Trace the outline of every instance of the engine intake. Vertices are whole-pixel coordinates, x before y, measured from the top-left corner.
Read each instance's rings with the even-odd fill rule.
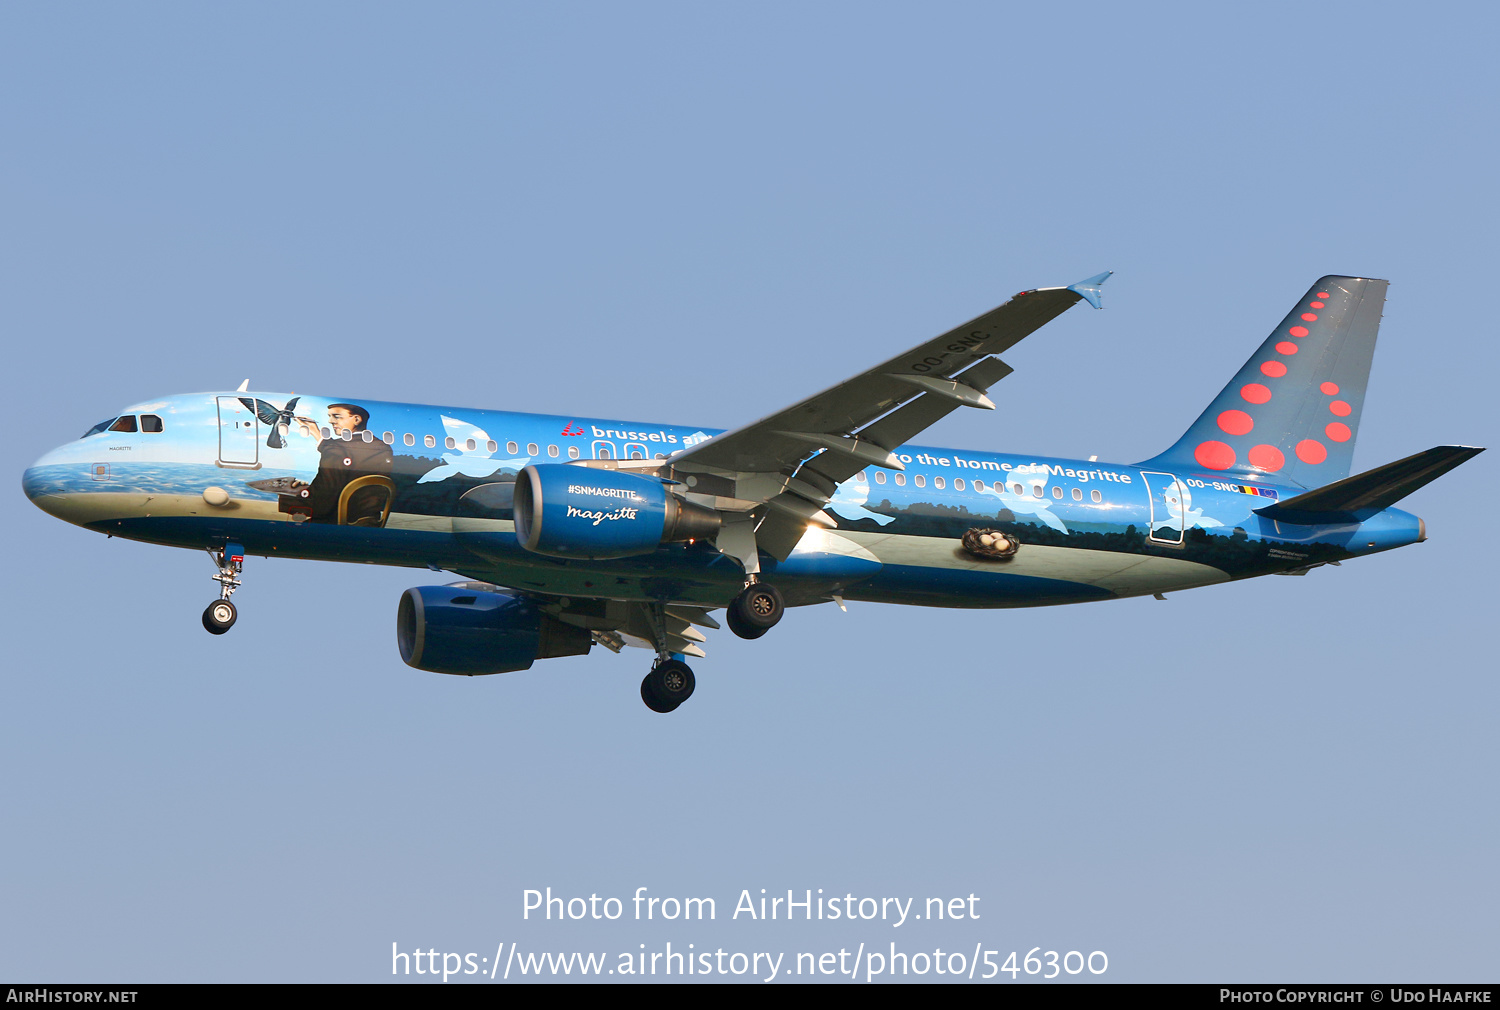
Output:
[[[557,464],[528,465],[519,473],[513,495],[516,538],[526,550],[553,557],[595,560],[620,558],[653,553],[661,544],[714,536],[720,525],[719,514],[673,495],[662,481],[654,477],[613,470]]]
[[[541,611],[532,600],[505,593],[483,590],[468,584],[413,587],[402,595],[398,610],[397,633],[400,656],[409,666],[429,672],[472,676],[526,670],[538,659],[587,654],[593,644],[589,631],[564,623]]]

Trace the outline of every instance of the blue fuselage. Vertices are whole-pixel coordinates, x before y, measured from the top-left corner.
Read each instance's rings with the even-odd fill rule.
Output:
[[[24,474],[24,491],[41,509],[73,523],[114,536],[201,550],[238,542],[250,554],[444,569],[530,593],[724,606],[745,582],[742,568],[707,541],[669,544],[642,556],[606,561],[567,560],[530,553],[515,538],[510,496],[515,476],[524,466],[586,460],[665,460],[718,432],[688,426],[261,393],[210,393],[172,397],[131,408],[87,436],[49,452]],[[1207,472],[1166,473],[1130,465],[909,445],[896,449],[905,472],[871,468],[842,484],[824,511],[835,526],[813,525],[788,558],[762,558],[762,568],[795,606],[838,597],[950,607],[1034,606],[1152,594],[1314,566],[1423,540],[1420,519],[1390,508],[1362,522],[1312,526],[1277,523],[1255,511],[1305,490],[1271,483],[1235,484]],[[1021,545],[1009,559],[981,557],[962,547],[968,531],[1001,532]],[[364,431],[339,431],[336,409],[361,409]],[[691,495],[695,479],[679,475],[679,489]]]

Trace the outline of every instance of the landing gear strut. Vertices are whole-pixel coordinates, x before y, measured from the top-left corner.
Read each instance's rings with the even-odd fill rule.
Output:
[[[674,659],[659,660],[641,683],[641,696],[644,703],[654,712],[665,713],[673,711],[691,696],[695,688],[695,677],[690,667],[682,661]]]
[[[229,597],[242,584],[237,577],[243,570],[243,549],[240,545],[231,543],[219,551],[208,549],[208,553],[219,573],[211,577],[221,585],[220,599],[213,602],[205,610],[202,616],[203,627],[211,634],[222,635],[232,627],[237,619],[237,611]]]
[[[743,639],[757,639],[776,625],[784,614],[785,606],[780,593],[771,585],[757,581],[749,583],[729,606],[726,613],[727,623],[734,634]]]

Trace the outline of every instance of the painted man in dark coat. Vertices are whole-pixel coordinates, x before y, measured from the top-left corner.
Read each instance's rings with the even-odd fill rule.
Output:
[[[389,477],[393,467],[392,448],[367,430],[368,411],[360,405],[337,403],[328,407],[329,438],[311,418],[298,418],[303,434],[317,439],[320,461],[317,476],[290,501],[287,510],[307,515],[307,522],[334,524],[338,522],[338,503],[343,490],[357,478],[373,474]],[[387,503],[389,489],[376,485],[359,488],[348,499],[345,524],[378,525]]]

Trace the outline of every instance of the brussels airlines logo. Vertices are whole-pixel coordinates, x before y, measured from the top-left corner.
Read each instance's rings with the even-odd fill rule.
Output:
[[[572,437],[584,435],[586,430],[579,426],[576,430],[571,430],[576,426],[570,421],[561,432],[561,436]]]

